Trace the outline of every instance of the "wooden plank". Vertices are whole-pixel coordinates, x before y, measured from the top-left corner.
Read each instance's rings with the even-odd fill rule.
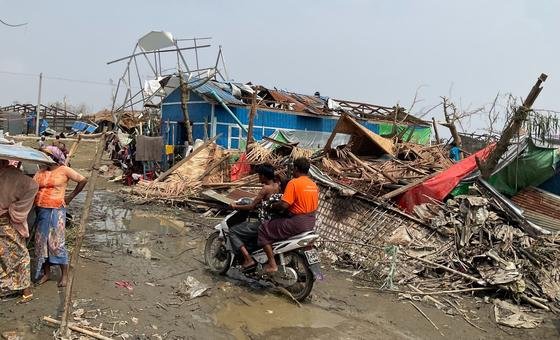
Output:
[[[224,195],[220,194],[215,191],[211,189],[202,192],[201,195],[202,195],[208,198],[218,201],[227,205],[228,205],[234,202],[234,200]]]
[[[189,161],[191,159],[202,150],[215,141],[220,135],[219,133],[218,135],[210,139],[205,142],[200,146],[194,150],[182,160],[177,163],[158,177],[158,178],[154,180],[154,184],[160,182],[168,176],[174,171],[185,163]]]
[[[385,195],[381,196],[381,199],[389,199],[397,196],[424,182],[440,173],[441,172],[436,172],[431,174],[430,174],[423,177],[400,188],[385,194]]]

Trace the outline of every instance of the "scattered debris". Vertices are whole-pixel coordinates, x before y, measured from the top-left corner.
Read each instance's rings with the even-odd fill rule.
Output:
[[[119,280],[121,281],[116,281],[115,284],[116,287],[124,288],[130,291],[133,291],[133,285],[131,282],[127,281]]]
[[[192,276],[188,276],[187,279],[182,281],[181,286],[177,292],[177,295],[188,298],[190,300],[204,295],[209,289],[209,287],[199,281]]]
[[[9,340],[23,340],[24,338],[23,334],[20,332],[16,330],[12,331],[6,331],[2,333],[2,339]]]
[[[530,329],[538,327],[542,321],[542,317],[536,317],[528,314],[521,308],[508,302],[496,299],[494,301],[494,307],[495,319],[497,323],[503,325],[514,328],[521,328]]]

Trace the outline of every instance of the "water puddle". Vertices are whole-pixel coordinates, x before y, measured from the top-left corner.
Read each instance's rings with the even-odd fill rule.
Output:
[[[333,329],[340,324],[346,319],[338,315],[310,305],[304,305],[300,308],[282,298],[270,295],[265,295],[256,299],[258,300],[244,298],[238,303],[229,303],[216,313],[215,317],[219,326],[227,328],[231,330],[236,339],[248,339],[247,333],[250,333],[261,336],[270,331],[281,328],[329,328]]]
[[[152,255],[149,245],[162,236],[169,235],[178,235],[187,231],[185,222],[172,218],[175,216],[169,216],[135,208],[134,205],[127,209],[126,202],[116,202],[114,194],[98,191],[95,195],[85,238],[88,244],[95,246],[102,246],[119,249],[129,253],[133,252],[150,259]],[[76,198],[77,205],[82,203],[84,198],[82,194]]]

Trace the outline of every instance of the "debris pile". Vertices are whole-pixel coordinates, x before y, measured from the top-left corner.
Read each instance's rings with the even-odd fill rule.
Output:
[[[321,160],[321,169],[340,183],[351,186],[360,192],[372,197],[377,197],[408,184],[419,180],[426,179],[426,177],[449,167],[454,163],[446,156],[443,146],[424,146],[408,143],[403,143],[396,146],[396,156],[389,159],[363,156],[359,157],[352,152],[352,147],[348,145],[329,151]]]
[[[210,185],[217,184],[229,181],[228,161],[229,157],[224,150],[211,141],[195,145],[195,150],[184,159],[154,181],[150,181],[141,179],[131,192],[146,199],[152,198],[165,200],[184,201],[198,194],[202,185]]]
[[[444,204],[426,204],[416,207],[415,213],[437,233],[438,237],[424,243],[434,251],[428,251],[411,248],[405,250],[405,257],[416,261],[407,261],[405,267],[414,264],[414,269],[405,269],[417,275],[405,279],[401,282],[414,283],[431,290],[464,289],[480,286],[510,291],[515,299],[520,299],[538,308],[549,309],[545,304],[549,302],[556,303],[560,302],[560,244],[556,238],[549,236],[531,237],[511,219],[494,198],[487,198],[480,194],[476,196],[459,196],[449,200]]]

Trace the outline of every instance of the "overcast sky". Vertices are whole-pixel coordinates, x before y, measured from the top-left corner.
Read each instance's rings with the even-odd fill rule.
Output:
[[[15,101],[36,103],[38,77],[5,73],[44,74],[43,102],[61,100],[65,95],[72,104],[87,103],[92,111],[110,106],[112,87],[107,85],[110,79],[117,81],[124,69],[123,63],[107,66],[106,62],[130,54],[138,38],[152,30],[169,30],[176,38],[211,37],[214,50],[205,51],[206,63],[213,62],[218,44],[222,45],[230,77],[241,82],[251,82],[307,94],[320,91],[322,95],[389,106],[397,104],[408,108],[417,89],[421,86],[419,109],[438,103],[440,95],[450,96],[465,109],[490,103],[498,91],[524,97],[542,71],[550,76],[535,107],[560,110],[560,70],[558,37],[560,33],[560,2],[552,0],[470,0],[466,1],[406,0],[377,1],[355,0],[294,0],[274,1],[188,0],[148,1],[133,0],[62,1],[2,1],[1,19],[10,23],[28,22],[26,27],[12,28],[0,25],[1,52],[0,59],[0,105],[8,105]],[[103,84],[64,81],[51,78],[60,78],[98,82]],[[475,121],[471,128],[481,127],[483,122]],[[427,116],[440,116],[440,111]]]

